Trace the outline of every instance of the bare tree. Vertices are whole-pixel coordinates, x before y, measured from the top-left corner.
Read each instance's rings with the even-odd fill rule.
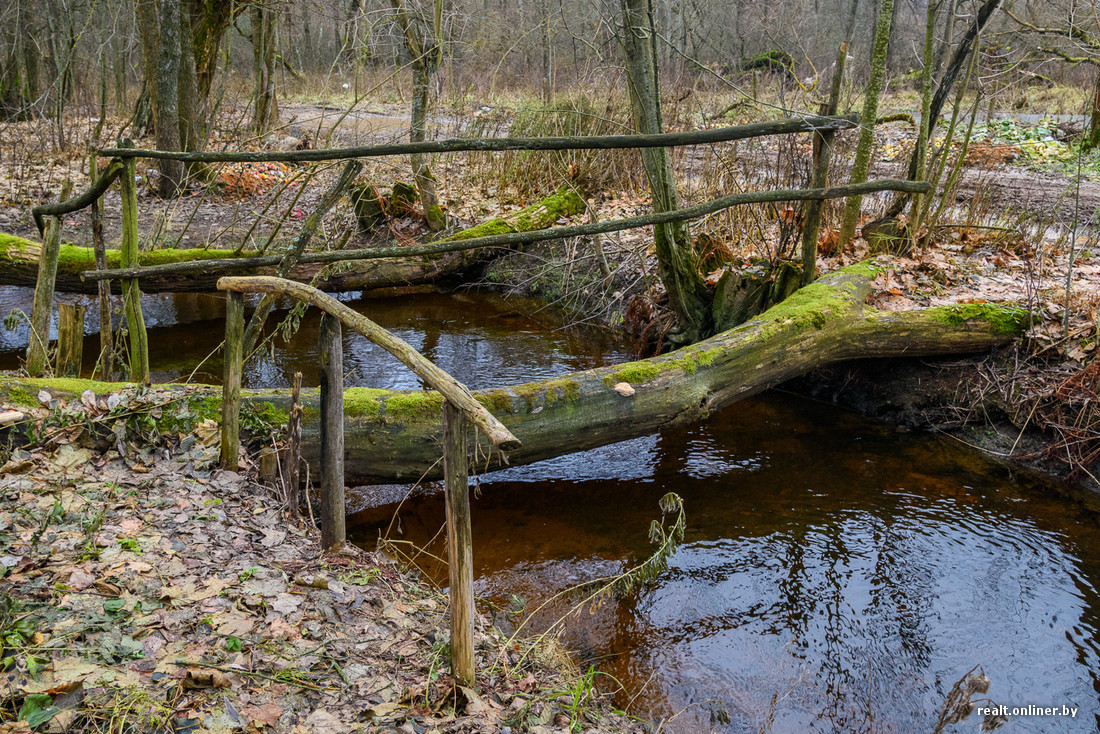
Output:
[[[410,11],[405,0],[390,0],[402,31],[406,48],[410,56],[414,76],[410,131],[410,141],[421,142],[426,138],[428,112],[430,104],[431,76],[441,63],[443,52],[443,0],[433,0],[431,8],[432,14],[429,22],[420,14]],[[436,180],[424,154],[411,154],[411,161],[415,183],[429,228],[436,232],[445,226],[445,217],[439,203],[436,187]],[[431,33],[425,33],[426,25]]]

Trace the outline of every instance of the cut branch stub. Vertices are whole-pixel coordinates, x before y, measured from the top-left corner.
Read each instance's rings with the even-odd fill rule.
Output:
[[[495,447],[503,452],[520,448],[521,443],[510,431],[473,397],[468,388],[443,370],[421,355],[406,342],[330,296],[308,285],[269,276],[223,277],[217,283],[218,290],[284,295],[310,303],[388,351],[468,417],[486,436]]]

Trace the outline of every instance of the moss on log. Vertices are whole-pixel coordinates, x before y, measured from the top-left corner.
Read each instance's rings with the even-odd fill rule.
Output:
[[[519,465],[646,435],[665,425],[696,422],[733,403],[817,367],[849,359],[981,352],[1016,338],[1026,326],[1026,313],[1018,308],[970,304],[904,312],[883,312],[864,305],[875,269],[866,263],[851,266],[816,281],[751,321],[686,348],[654,358],[575,373],[548,380],[476,391],[473,395],[522,441],[522,447],[507,454],[507,464]],[[436,462],[442,453],[441,398],[436,392],[406,392],[350,387],[345,394],[346,478],[348,482],[415,481],[425,473],[438,477],[442,467]],[[59,381],[10,380],[2,382],[0,393],[16,404],[18,395],[33,402],[41,387],[78,394],[86,388],[101,393],[120,388],[115,384],[73,380]],[[302,390],[304,455],[316,468],[319,409],[317,390]],[[290,405],[290,389],[244,392],[243,401],[261,414],[284,416]],[[480,471],[502,468],[505,457],[478,437],[480,459],[470,464]],[[191,398],[216,414],[219,391],[212,387]],[[629,382],[635,392],[627,397],[613,388],[620,382]]]

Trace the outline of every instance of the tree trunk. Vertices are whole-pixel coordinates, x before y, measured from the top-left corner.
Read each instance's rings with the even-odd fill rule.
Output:
[[[222,0],[186,0],[185,24],[190,30],[190,54],[193,59],[197,92],[204,104],[209,98],[213,81],[217,68],[221,40],[232,22],[233,14],[241,11],[245,5]]]
[[[133,129],[133,136],[143,135],[150,128],[155,130],[157,115],[157,62],[159,51],[159,16],[157,0],[137,0],[134,6],[135,18],[142,47],[143,79],[142,89],[135,106]]]
[[[970,304],[904,312],[883,312],[863,305],[875,272],[863,263],[826,276],[745,325],[684,349],[642,361],[569,374],[539,382],[475,391],[473,395],[523,443],[508,454],[508,465],[515,466],[650,434],[664,425],[694,423],[743,398],[821,366],[849,359],[975,353],[1012,340],[1026,328],[1025,311],[984,304]],[[441,396],[434,392],[413,391],[401,392],[349,388],[345,393],[346,483],[410,481],[441,476]],[[303,391],[303,451],[317,474],[319,398],[315,389]],[[504,468],[502,455],[481,437],[470,447],[472,467],[481,472]],[[289,391],[244,391],[242,400],[258,406],[266,403],[285,413],[289,408]],[[0,381],[0,393],[36,395],[39,389],[52,387],[46,380]],[[216,410],[217,389],[188,392],[193,404]],[[632,395],[612,389],[624,381],[635,391]],[[85,386],[74,384],[74,395]]]
[[[430,104],[431,75],[441,59],[441,0],[436,0],[436,15],[431,48],[426,47],[420,21],[410,14],[404,0],[391,0],[399,25],[402,30],[406,49],[411,57],[414,77],[410,127],[410,142],[422,142],[426,137],[428,112]],[[445,225],[445,217],[439,203],[436,188],[436,181],[424,154],[412,154],[410,158],[417,190],[429,229],[439,232]]]
[[[865,93],[865,98],[861,116],[862,124],[850,181],[852,183],[859,183],[867,180],[873,143],[873,132],[877,115],[879,98],[884,82],[892,12],[894,0],[880,0],[877,16],[873,45],[871,75]],[[859,219],[862,200],[862,196],[852,196],[846,201],[838,237],[838,247],[842,248],[852,240]]]
[[[1098,69],[1093,91],[1089,130],[1088,147],[1094,149],[1100,146],[1100,69]]]
[[[204,98],[200,96],[197,82],[192,43],[192,35],[187,27],[189,14],[183,12],[181,7],[180,19],[181,31],[179,35],[178,117],[180,143],[182,151],[192,151],[201,150],[206,133],[205,127],[206,121]],[[193,166],[188,166],[189,173]]]
[[[254,108],[252,126],[257,135],[262,135],[278,122],[278,114],[274,75],[275,69],[275,49],[276,19],[274,10],[265,2],[256,2],[251,7],[251,38],[253,50],[254,98]]]
[[[179,0],[161,0],[159,24],[159,36],[155,84],[155,97],[154,110],[156,122],[156,138],[159,149],[175,151],[181,150],[179,104],[180,48],[180,25]],[[158,162],[160,175],[157,187],[161,196],[170,197],[177,195],[183,182],[183,164],[179,161],[164,159]]]
[[[709,300],[698,268],[687,225],[681,222],[655,226],[655,237],[659,274],[680,324],[680,330],[674,342],[689,343],[707,335],[712,327]],[[622,0],[623,27],[621,39],[635,124],[641,134],[663,133],[651,0]],[[667,148],[646,148],[641,153],[651,190],[654,211],[667,211],[679,208],[678,196]]]

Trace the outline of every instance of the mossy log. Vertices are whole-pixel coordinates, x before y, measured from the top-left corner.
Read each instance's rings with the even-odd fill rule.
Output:
[[[820,279],[749,322],[681,350],[642,361],[574,373],[547,380],[474,392],[474,396],[523,443],[505,456],[482,438],[471,435],[471,465],[477,472],[529,463],[645,435],[665,425],[697,422],[723,407],[820,366],[849,359],[981,352],[1019,336],[1027,319],[1024,310],[985,304],[969,304],[904,312],[880,311],[864,305],[875,270],[861,263]],[[435,392],[349,388],[344,394],[346,454],[346,482],[416,481],[423,475],[438,477],[442,471],[441,396]],[[84,388],[106,393],[119,385],[72,380],[23,381],[3,381],[1,394],[16,402],[17,393],[32,401],[41,387],[79,394]],[[290,402],[290,390],[245,391],[245,406],[277,422],[285,421]],[[303,445],[305,457],[317,468],[318,391],[303,390]],[[216,416],[218,390],[193,392]],[[634,392],[616,388],[621,382],[629,383]]]
[[[424,256],[348,263],[326,277],[313,281],[327,264],[318,262],[299,262],[286,277],[329,291],[356,290],[431,283],[501,252],[487,249],[475,251],[458,251]],[[584,212],[585,205],[576,193],[567,188],[507,216],[494,218],[435,242],[439,243],[548,228],[562,218]],[[269,264],[259,267],[243,262],[239,268],[230,269],[192,270],[186,273],[143,274],[139,280],[142,293],[169,292],[214,292],[217,278],[228,275],[275,275],[280,256],[273,256]],[[35,285],[42,244],[0,232],[0,285]],[[96,269],[94,249],[62,243],[57,268],[55,292],[98,293],[97,282],[81,280],[79,273]],[[258,257],[259,252],[203,249],[159,249],[140,253],[142,266],[207,261],[213,264],[225,259]],[[107,266],[112,269],[121,267],[119,250],[107,250]],[[118,285],[113,280],[112,287],[118,294]]]

